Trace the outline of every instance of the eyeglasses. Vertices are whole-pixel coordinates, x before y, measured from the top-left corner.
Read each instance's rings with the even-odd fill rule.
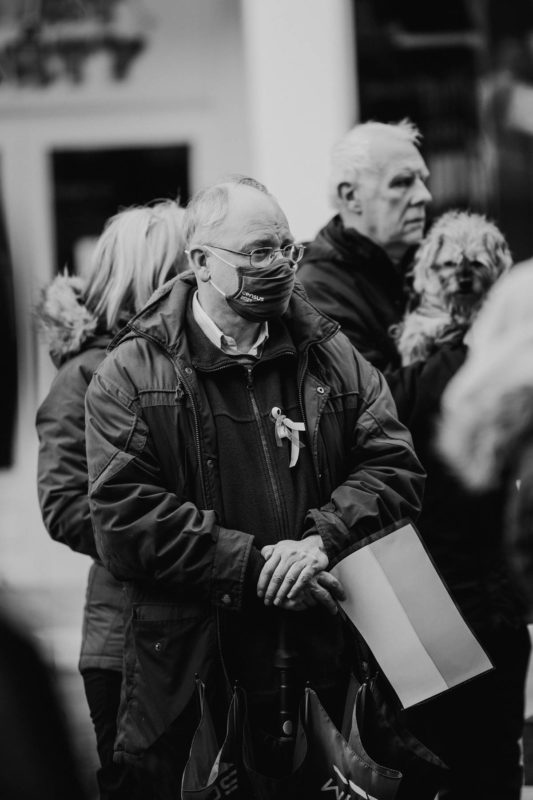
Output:
[[[305,245],[292,243],[281,248],[265,247],[257,248],[249,252],[237,251],[215,245],[202,245],[205,247],[217,249],[230,253],[248,257],[251,267],[262,267],[270,265],[279,255],[288,260],[295,266],[302,258],[305,250]]]

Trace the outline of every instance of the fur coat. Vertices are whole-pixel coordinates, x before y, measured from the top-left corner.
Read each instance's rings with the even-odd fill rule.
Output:
[[[81,671],[90,668],[121,670],[123,642],[123,587],[99,562],[94,539],[87,495],[87,466],[85,450],[85,394],[95,369],[104,357],[112,335],[98,330],[97,320],[83,303],[84,284],[80,278],[58,275],[43,292],[41,301],[36,311],[42,332],[58,371],[47,395],[38,409],[36,423],[39,440],[38,473],[38,495],[43,520],[50,537],[77,552],[91,556],[95,560],[90,569],[85,607],[80,666]]]
[[[81,278],[65,274],[59,275],[43,290],[40,301],[36,309],[38,324],[48,348],[52,359],[56,367],[60,366],[64,361],[80,352],[86,342],[95,336],[98,323],[97,319],[87,308],[83,302],[84,282]]]

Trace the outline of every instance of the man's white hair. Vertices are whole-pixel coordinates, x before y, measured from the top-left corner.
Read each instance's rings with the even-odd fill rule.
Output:
[[[378,140],[393,143],[399,142],[408,143],[418,147],[422,136],[416,125],[406,118],[396,123],[385,123],[374,121],[369,121],[357,125],[345,134],[334,146],[331,153],[330,172],[330,201],[335,208],[339,208],[341,203],[338,193],[339,184],[346,183],[357,184],[362,172],[379,170],[381,165],[372,154],[372,146]]]
[[[249,186],[267,195],[271,196],[265,186],[253,178],[239,174],[227,176],[218,182],[199,191],[192,197],[186,209],[184,223],[184,235],[186,247],[202,242],[203,237],[207,236],[223,222],[227,214],[229,206],[229,186],[234,185],[244,185]]]

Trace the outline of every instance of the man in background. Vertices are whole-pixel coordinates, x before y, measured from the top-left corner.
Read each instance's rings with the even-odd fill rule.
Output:
[[[405,274],[413,251],[424,235],[427,205],[432,198],[427,187],[428,170],[418,148],[421,136],[417,128],[408,119],[394,124],[368,122],[355,126],[333,148],[331,163],[330,188],[331,201],[338,211],[307,248],[298,275],[312,303],[337,321],[354,346],[379,370],[400,367],[400,360],[396,347],[389,334],[390,326],[400,321],[406,305]]]

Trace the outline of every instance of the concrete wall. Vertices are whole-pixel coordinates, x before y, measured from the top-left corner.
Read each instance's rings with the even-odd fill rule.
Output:
[[[332,144],[355,123],[357,115],[357,94],[354,22],[350,0],[243,0],[244,37],[247,69],[247,81],[251,126],[251,143],[254,173],[275,194],[286,213],[294,235],[301,240],[312,238],[331,214],[327,198],[329,155]]]

